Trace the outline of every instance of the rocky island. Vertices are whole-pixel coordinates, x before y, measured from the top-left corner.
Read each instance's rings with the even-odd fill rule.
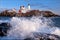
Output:
[[[37,16],[50,17],[60,17],[60,15],[58,15],[50,11],[42,11],[34,9],[35,10],[31,9],[30,5],[29,3],[27,8],[23,7],[25,6],[20,6],[20,10],[19,8],[18,13],[17,11],[14,7],[11,11],[7,9],[1,12],[0,11],[0,16],[9,17],[26,17]]]
[[[21,13],[11,12],[7,12],[10,10],[7,10],[0,12],[0,16],[7,17],[26,17],[37,16],[50,17],[60,17],[60,15],[54,14],[53,12],[49,11],[43,11],[35,10],[31,10],[25,13]]]

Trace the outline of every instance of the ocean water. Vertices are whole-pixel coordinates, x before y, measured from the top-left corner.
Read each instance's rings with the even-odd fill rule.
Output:
[[[32,16],[34,17],[0,17],[0,23],[2,23],[6,22],[10,23],[12,27],[11,28],[8,32],[7,36],[3,37],[0,38],[1,40],[6,39],[13,39],[11,38],[18,39],[23,39],[27,37],[27,36],[30,37],[34,37],[33,34],[35,32],[45,33],[52,34],[60,36],[60,17],[48,17],[50,18],[42,17],[36,17]]]

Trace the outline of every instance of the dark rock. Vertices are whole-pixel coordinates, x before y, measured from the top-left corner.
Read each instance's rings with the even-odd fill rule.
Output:
[[[60,40],[60,36],[52,34],[42,33],[33,33],[33,37],[28,38],[30,37],[28,37],[23,40]],[[57,37],[56,38],[56,36],[57,36]]]
[[[11,25],[8,23],[1,23],[0,26],[0,36],[2,37],[7,35],[7,31],[10,29]]]

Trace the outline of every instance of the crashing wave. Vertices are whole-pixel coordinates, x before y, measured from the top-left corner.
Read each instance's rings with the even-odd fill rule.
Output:
[[[43,17],[33,17],[29,18],[19,17],[20,18],[16,17],[12,17],[10,23],[12,27],[11,28],[8,32],[7,36],[0,39],[15,39],[28,40],[37,40],[39,39],[42,40],[40,39],[45,40],[51,39],[50,40],[54,39],[55,40],[59,40],[60,38],[60,29],[58,27],[54,27],[53,22],[51,19]]]

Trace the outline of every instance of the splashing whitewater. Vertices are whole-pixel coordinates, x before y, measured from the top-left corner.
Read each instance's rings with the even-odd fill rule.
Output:
[[[27,37],[27,36],[32,37],[33,37],[33,32],[37,32],[46,33],[58,35],[60,36],[60,29],[56,27],[54,27],[53,22],[51,19],[43,17],[37,17],[27,18],[21,17],[23,18],[13,17],[12,18],[10,22],[10,23],[12,26],[11,30],[9,31],[7,37],[5,38],[15,38],[13,39],[20,38],[18,39],[22,38],[23,39]]]

